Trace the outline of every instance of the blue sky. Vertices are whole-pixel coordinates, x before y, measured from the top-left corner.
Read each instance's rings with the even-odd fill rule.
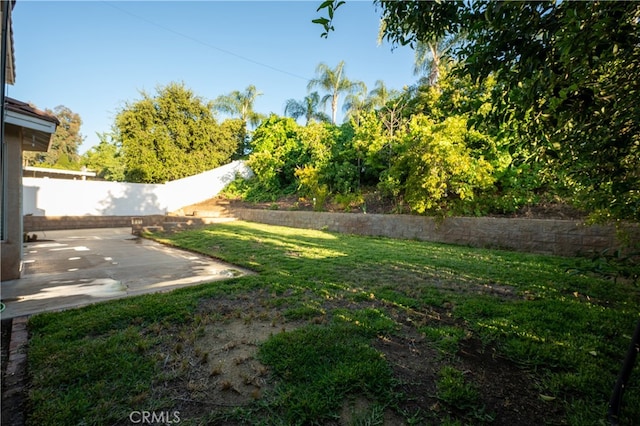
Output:
[[[16,84],[8,88],[8,96],[31,103],[42,109],[64,105],[80,115],[83,121],[81,131],[86,140],[80,148],[81,154],[99,141],[95,132],[109,132],[118,111],[126,103],[139,99],[141,89],[153,95],[156,88],[172,82],[182,82],[197,95],[207,100],[253,84],[263,93],[254,104],[257,112],[283,114],[286,100],[292,98],[300,100],[307,94],[307,81],[315,76],[316,64],[324,62],[333,68],[340,60],[345,60],[347,77],[365,82],[370,91],[379,78],[390,88],[397,90],[418,80],[413,74],[413,51],[407,47],[392,48],[388,43],[377,45],[379,15],[371,1],[349,1],[338,10],[334,23],[336,30],[326,40],[320,37],[323,28],[310,22],[321,15],[316,10],[321,1],[163,1],[159,2],[47,1],[18,0],[13,13],[13,24],[16,55]]]

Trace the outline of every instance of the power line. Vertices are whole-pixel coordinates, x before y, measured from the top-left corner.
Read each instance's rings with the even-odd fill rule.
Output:
[[[121,8],[110,2],[103,1],[103,3],[123,13],[166,31],[191,41],[202,45],[206,47],[226,54],[259,66],[293,77],[303,80],[307,82],[311,79],[278,68],[252,59],[225,49],[215,46],[209,43],[170,28],[141,16]]]

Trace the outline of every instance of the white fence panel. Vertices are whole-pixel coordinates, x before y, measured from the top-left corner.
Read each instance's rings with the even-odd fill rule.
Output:
[[[161,203],[166,206],[167,211],[174,211],[186,206],[215,197],[223,188],[235,179],[237,175],[247,178],[251,177],[253,173],[243,161],[235,161],[231,163],[203,173],[178,180],[167,182],[163,187],[161,191],[160,198]]]
[[[248,178],[253,174],[243,161],[235,161],[222,167],[194,176],[162,184],[145,184],[99,181],[90,181],[23,177],[23,213],[38,216],[75,216],[94,215],[98,216],[123,215],[141,215],[164,214],[177,210],[182,207],[215,197],[220,191],[238,175]]]

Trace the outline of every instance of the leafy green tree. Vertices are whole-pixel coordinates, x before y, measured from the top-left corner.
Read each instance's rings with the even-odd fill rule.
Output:
[[[511,128],[513,137],[549,163],[557,178],[582,207],[594,213],[595,218],[640,220],[640,129],[640,104],[636,101],[640,88],[640,3],[599,1],[583,2],[552,1],[530,2],[499,2],[484,0],[470,2],[450,1],[427,2],[418,0],[398,1],[375,0],[383,19],[383,38],[393,43],[414,46],[449,36],[464,35],[464,41],[451,51],[459,61],[456,68],[459,75],[469,75],[474,81],[493,76],[497,82],[493,95],[491,117],[504,132]],[[333,29],[334,12],[344,1],[326,1],[317,9],[327,11],[329,17],[313,20],[324,27],[323,38]]]
[[[303,154],[299,159],[299,163],[294,173],[298,181],[298,191],[303,195],[309,197],[313,200],[315,210],[322,210],[326,200],[330,193],[330,184],[334,180],[328,173],[328,167],[332,159],[332,147],[337,134],[334,131],[337,127],[326,123],[311,123],[311,125],[299,129],[298,133],[298,137],[304,149]]]
[[[364,90],[364,83],[357,81],[350,81],[344,74],[344,69],[345,65],[344,61],[340,61],[335,68],[330,68],[326,63],[320,63],[316,68],[317,77],[309,81],[308,86],[308,90],[318,87],[329,93],[321,98],[321,104],[324,105],[330,100],[331,101],[332,123],[336,124],[336,116],[338,109],[339,95],[353,93],[359,90]]]
[[[398,185],[404,192],[406,201],[415,212],[422,213],[427,211],[438,212],[443,211],[443,204],[448,204],[450,213],[452,204],[462,204],[466,201],[473,200],[479,191],[490,189],[494,183],[493,166],[481,155],[474,151],[473,146],[485,148],[492,145],[488,137],[468,127],[465,118],[452,116],[437,124],[423,115],[416,115],[411,120],[399,159],[389,171],[388,180],[384,182],[389,190]]]
[[[88,169],[96,171],[97,176],[103,179],[111,181],[125,181],[125,164],[119,144],[113,139],[113,135],[106,133],[98,133],[99,144],[91,148],[83,155],[82,162]]]
[[[326,126],[328,132],[326,145],[330,150],[330,156],[322,171],[323,183],[326,183],[331,193],[348,194],[360,191],[360,174],[359,159],[353,146],[353,138],[354,132],[352,123],[348,122],[338,126]]]
[[[352,123],[354,134],[352,143],[357,159],[360,183],[366,185],[377,185],[379,176],[389,165],[394,145],[392,141],[384,134],[384,127],[378,114],[373,109],[360,114],[358,121],[353,120]]]
[[[323,170],[331,160],[332,154],[332,148],[336,136],[335,132],[336,126],[323,122],[313,122],[307,126],[298,128],[297,135],[304,149],[305,156],[300,158],[301,162],[309,163]]]
[[[49,150],[43,153],[29,152],[24,155],[24,165],[49,167],[69,169],[78,169],[81,167],[78,150],[84,139],[80,131],[82,123],[80,115],[75,113],[66,106],[61,105],[56,107],[52,110],[46,109],[45,112],[56,116],[60,122],[53,136]]]
[[[255,176],[247,195],[250,200],[264,200],[275,199],[282,194],[295,192],[296,185],[295,169],[304,162],[304,148],[298,136],[299,126],[294,119],[280,117],[272,115],[261,123],[254,133],[251,143],[251,153],[246,163],[253,171]]]
[[[177,179],[203,172],[226,163],[237,149],[237,136],[230,127],[220,126],[215,120],[212,109],[214,105],[205,102],[182,84],[171,83],[166,86],[157,88],[157,94],[153,96],[143,92],[142,99],[126,104],[116,116],[114,130],[114,139],[121,148],[125,169],[125,179],[130,182],[159,183]]]
[[[296,192],[317,200],[317,207],[321,208],[326,198],[333,188],[353,188],[352,182],[343,182],[344,177],[353,180],[353,171],[349,164],[349,158],[336,158],[335,155],[345,151],[335,149],[337,145],[343,146],[345,139],[343,129],[324,122],[311,122],[305,126],[299,126],[294,119],[272,115],[255,130],[251,145],[251,153],[246,163],[254,170],[255,177],[242,185],[240,192],[244,194],[245,199],[256,201],[263,200],[274,200],[280,196]]]
[[[249,147],[249,136],[246,124],[244,121],[239,118],[232,118],[230,119],[225,119],[221,124],[221,129],[225,135],[229,135],[234,141],[236,147],[236,150],[230,159],[237,160],[245,157]]]
[[[327,114],[319,110],[320,102],[320,95],[316,92],[312,92],[301,101],[299,101],[292,99],[287,100],[285,105],[284,114],[297,120],[298,118],[303,117],[306,119],[305,124],[308,125],[313,120],[324,122],[325,121],[329,121]]]
[[[495,144],[495,150],[480,153],[488,159],[494,168],[495,186],[493,191],[484,191],[481,197],[474,197],[478,213],[514,213],[524,206],[534,204],[542,198],[551,198],[558,195],[557,180],[558,173],[546,158],[536,155],[536,149],[526,142],[526,135],[518,133],[513,127],[517,122],[500,123],[490,119],[493,109],[492,94],[498,84],[493,75],[481,81],[473,81],[468,75],[462,76],[443,68],[437,88],[425,82],[410,89],[405,115],[423,114],[435,122],[441,122],[452,116],[462,117],[476,130],[491,137]]]
[[[637,190],[640,185],[640,108],[636,95],[640,92],[640,4],[636,2],[496,2],[488,1],[466,2],[394,2],[380,1],[387,39],[395,43],[408,44],[454,34],[465,33],[465,40],[455,52],[460,59],[459,70],[475,79],[483,79],[493,74],[498,83],[493,94],[494,119],[511,122],[529,145],[536,148],[561,173],[558,177],[582,205],[605,219],[612,218],[640,220],[640,196]]]

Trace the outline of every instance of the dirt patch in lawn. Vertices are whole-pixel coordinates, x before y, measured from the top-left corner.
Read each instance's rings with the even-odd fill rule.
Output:
[[[163,372],[163,379],[155,386],[152,398],[173,401],[172,409],[182,412],[186,420],[233,407],[246,405],[263,397],[274,385],[269,379],[269,369],[256,359],[258,345],[274,334],[290,331],[298,327],[303,323],[286,322],[282,314],[275,310],[256,306],[251,295],[238,298],[210,299],[202,302],[192,324],[186,327],[158,331],[168,335],[172,343],[168,346],[163,345],[156,354]]]
[[[541,423],[562,424],[563,410],[559,403],[544,401],[536,388],[533,376],[499,355],[495,347],[484,344],[470,334],[459,343],[454,353],[445,353],[418,330],[424,326],[464,328],[464,324],[453,318],[446,309],[423,312],[401,310],[377,300],[352,301],[343,299],[325,300],[319,309],[326,314],[289,322],[285,316],[287,307],[277,303],[278,297],[259,291],[236,298],[208,299],[200,304],[191,326],[162,331],[170,333],[171,345],[156,352],[164,373],[164,380],[156,383],[153,398],[171,402],[171,409],[180,411],[184,419],[208,418],[213,413],[223,413],[232,407],[245,406],[268,395],[276,384],[268,368],[257,360],[258,346],[274,334],[291,331],[306,325],[331,322],[331,310],[348,308],[355,310],[370,308],[382,310],[399,324],[394,334],[377,336],[370,344],[387,359],[398,385],[396,390],[403,395],[395,408],[387,407],[378,415],[385,425],[405,424],[412,418],[428,424],[437,424],[454,419],[473,424],[512,425],[536,426]],[[437,385],[444,366],[452,366],[463,373],[466,380],[478,389],[479,398],[475,411],[453,406],[439,398]],[[339,420],[325,424],[345,425],[354,424],[380,408],[362,395],[353,395],[343,404]],[[216,424],[237,424],[232,421],[216,418]]]

